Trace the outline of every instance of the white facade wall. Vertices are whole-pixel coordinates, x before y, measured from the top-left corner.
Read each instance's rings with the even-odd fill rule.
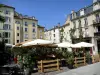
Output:
[[[53,27],[53,29],[46,31],[45,31],[44,35],[45,33],[45,39],[48,40],[49,40],[55,43],[60,43],[60,32],[59,28],[55,28],[55,30]]]
[[[4,7],[3,7],[1,8],[0,9],[2,11],[1,15],[5,17],[9,17],[10,19],[10,21],[7,21],[2,24],[2,26],[0,26],[0,30],[1,34],[4,32],[9,32],[10,33],[8,38],[6,38],[4,39],[9,41],[7,43],[13,44],[13,40],[10,39],[13,39],[13,30],[14,26],[13,28],[14,22],[13,24],[14,20],[14,8]],[[10,29],[3,30],[3,25],[6,24],[10,25]],[[9,11],[9,14],[5,14],[6,11]]]

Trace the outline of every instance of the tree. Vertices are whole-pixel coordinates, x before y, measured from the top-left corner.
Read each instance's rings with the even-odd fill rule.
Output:
[[[70,37],[72,41],[73,44],[73,40],[75,39],[74,33],[75,35],[76,27],[74,24],[73,28],[71,28],[69,32],[70,32]]]
[[[83,37],[83,33],[81,23],[80,19],[79,22],[78,28],[79,32],[79,37],[78,42],[80,42],[84,40]],[[74,41],[73,41],[76,37],[75,36],[76,26],[74,24],[73,28],[70,29],[70,36],[72,40],[72,44]]]
[[[82,42],[84,40],[83,37],[83,33],[81,23],[80,19],[79,22],[79,27],[78,25],[79,33],[79,42]]]
[[[4,37],[2,37],[0,43],[0,47],[1,49],[0,50],[3,51],[5,50],[5,44]],[[0,15],[0,22],[3,23],[5,22],[5,18],[4,17]],[[3,4],[0,4],[0,8],[4,7],[3,6]],[[2,12],[1,10],[0,13]]]
[[[8,51],[6,51],[5,42],[4,37],[1,37],[0,44],[0,66],[7,64],[9,60],[10,55]],[[3,23],[5,22],[5,18],[0,14],[0,22]],[[3,6],[3,4],[0,4],[0,8],[4,7]],[[1,11],[0,11],[1,14],[3,12]]]
[[[4,23],[5,22],[5,18],[4,17],[0,15],[0,22]],[[3,4],[0,4],[0,8],[4,7],[3,6]],[[2,12],[1,10],[0,13]]]
[[[60,33],[60,42],[63,42],[64,36],[64,30],[65,29],[61,28]]]

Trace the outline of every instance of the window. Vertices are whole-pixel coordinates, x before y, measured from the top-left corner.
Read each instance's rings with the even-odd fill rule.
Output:
[[[81,20],[79,20],[79,27],[81,27]]]
[[[33,39],[35,39],[35,34],[33,34]]]
[[[76,29],[76,22],[74,20],[73,24]]]
[[[8,39],[5,39],[5,43],[8,43]]]
[[[33,32],[35,32],[35,29],[33,29]]]
[[[9,28],[8,29],[8,24],[4,24],[3,27],[4,30],[8,30]]]
[[[0,36],[1,38],[1,34],[0,32]]]
[[[27,32],[27,28],[25,28],[25,32]]]
[[[25,22],[25,26],[28,26],[27,22]]]
[[[6,10],[5,13],[6,14],[10,14],[10,11]]]
[[[4,32],[3,35],[5,38],[8,38],[9,36],[8,32]]]
[[[27,39],[28,37],[28,33],[27,35],[26,33],[24,37]]]
[[[33,27],[35,27],[35,23],[32,23]]]
[[[17,27],[17,30],[19,30],[19,27]]]
[[[84,20],[85,22],[85,26],[89,25],[88,24],[88,21],[86,17]]]
[[[42,32],[42,30],[39,31]]]
[[[10,24],[11,20],[10,17],[5,17],[5,22],[9,22]]]
[[[14,23],[19,24],[20,24],[20,21],[17,21]]]
[[[98,24],[100,20],[99,19],[99,14],[96,14],[96,21]]]
[[[55,33],[55,28],[54,31]]]
[[[11,29],[11,25],[9,25],[9,31]]]
[[[19,36],[19,33],[17,33],[17,36]]]
[[[55,33],[54,36],[55,38]]]
[[[4,23],[3,28],[4,30],[8,30],[9,29],[10,30],[11,29],[11,25],[5,24]]]
[[[17,43],[19,43],[19,40],[17,40]]]

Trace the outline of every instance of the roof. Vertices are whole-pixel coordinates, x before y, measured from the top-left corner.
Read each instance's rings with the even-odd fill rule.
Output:
[[[48,30],[45,30],[45,32],[48,31],[55,29],[59,29],[63,27],[67,26],[71,23],[66,23],[68,24],[65,24],[61,26],[55,26],[55,27]]]
[[[74,13],[76,13],[76,18],[72,19],[72,17],[71,20],[77,19],[79,17],[87,15],[93,12],[94,12],[93,9],[93,5],[97,3],[100,3],[100,1],[98,1],[90,5],[84,7],[75,12],[74,10]],[[84,15],[80,15],[80,12],[83,8],[85,10],[85,14]],[[69,14],[71,16],[72,14],[73,13]]]
[[[16,9],[14,7],[3,4],[0,4],[1,7],[6,7]]]
[[[40,25],[36,25],[40,28],[46,28]]]
[[[28,15],[23,15],[15,11],[14,13],[14,17],[20,19],[26,19],[38,21],[34,16],[29,17]]]

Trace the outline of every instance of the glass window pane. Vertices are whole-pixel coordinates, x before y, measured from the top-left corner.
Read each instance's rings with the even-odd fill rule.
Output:
[[[33,29],[33,32],[35,32],[35,29]]]
[[[25,32],[27,32],[27,28],[25,28]]]
[[[35,27],[35,23],[33,23],[33,27]]]
[[[5,39],[5,43],[8,43],[8,39]]]
[[[4,32],[4,37],[7,38],[8,38],[8,32]]]
[[[26,27],[28,25],[26,21],[25,24]]]

